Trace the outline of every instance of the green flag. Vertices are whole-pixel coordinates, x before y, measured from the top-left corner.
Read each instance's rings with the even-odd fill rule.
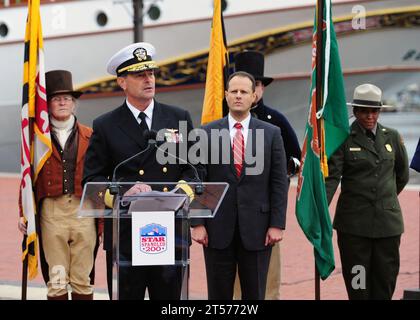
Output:
[[[317,31],[316,12],[314,26],[312,46],[312,61],[311,90],[309,102],[309,114],[302,151],[301,168],[299,174],[296,205],[296,214],[298,222],[309,241],[313,244],[316,266],[321,278],[325,280],[335,268],[334,255],[332,241],[332,226],[329,213],[324,180],[328,173],[327,159],[345,140],[349,133],[349,126],[344,87],[337,42],[331,16],[331,0],[323,0],[323,18],[322,53],[320,57],[316,57]],[[316,74],[317,59],[322,59],[323,63],[322,82],[322,107],[317,109],[316,102]]]

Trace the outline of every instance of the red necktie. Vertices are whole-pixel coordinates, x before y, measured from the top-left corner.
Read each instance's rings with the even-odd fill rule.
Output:
[[[236,132],[233,141],[233,142],[234,165],[236,169],[237,176],[238,178],[240,177],[243,165],[244,157],[244,138],[241,130],[242,126],[241,123],[237,123],[233,126],[236,128]]]

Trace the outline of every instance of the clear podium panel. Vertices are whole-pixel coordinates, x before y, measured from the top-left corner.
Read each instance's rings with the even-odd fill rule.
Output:
[[[112,293],[115,300],[127,298],[120,291],[134,284],[130,277],[137,272],[147,272],[152,267],[161,272],[176,273],[175,281],[181,283],[179,299],[188,300],[188,285],[189,267],[189,247],[191,243],[189,230],[190,226],[188,215],[189,196],[185,195],[166,192],[153,191],[153,192],[140,194],[136,196],[125,196],[119,197],[119,204],[114,206],[115,217],[112,221],[113,233],[112,251],[113,255],[113,282]]]
[[[110,189],[111,183],[107,182],[89,182],[84,187],[83,193],[79,210],[79,217],[116,218],[116,205],[120,205],[125,206],[141,197],[145,203],[155,203],[157,197],[168,198],[175,194],[187,195],[190,201],[188,213],[188,218],[210,218],[215,216],[222,200],[227,191],[228,187],[228,183],[221,183],[207,182],[203,183],[191,182],[140,182],[150,186],[153,191],[140,193],[128,196],[124,195],[129,189],[139,182],[127,182],[115,183],[118,189],[119,193],[114,196],[110,194]],[[129,214],[120,217],[130,218]]]
[[[111,218],[105,220],[105,230],[111,233],[112,243],[106,250],[112,250],[112,299],[128,298],[124,294],[128,286],[133,285],[132,275],[150,268],[158,270],[173,270],[177,275],[176,280],[180,285],[179,299],[186,300],[189,296],[188,290],[189,276],[189,248],[191,244],[190,229],[190,218],[214,218],[227,191],[228,183],[164,182],[154,183],[140,182],[150,186],[152,191],[133,194],[129,190],[139,182],[125,183],[87,183],[84,188],[79,211],[79,217]],[[110,190],[116,194],[112,195]]]

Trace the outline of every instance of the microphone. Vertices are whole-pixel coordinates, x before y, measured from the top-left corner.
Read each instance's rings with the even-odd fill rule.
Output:
[[[147,141],[149,146],[151,146],[157,144],[156,138],[157,136],[157,132],[154,130],[145,130],[143,134],[144,137]]]
[[[158,146],[156,140],[157,132],[153,130],[150,130],[148,136],[148,140],[149,146],[153,145],[157,149],[167,154],[173,158],[178,160],[188,165],[193,169],[196,181],[200,184],[195,185],[195,194],[199,195],[203,194],[204,190],[204,185],[203,185],[198,173],[197,169],[189,162],[172,154],[167,151],[165,151]]]
[[[143,137],[148,141],[148,143],[147,147],[139,152],[128,158],[122,161],[116,165],[113,171],[112,179],[108,189],[111,195],[115,195],[118,194],[119,190],[119,186],[116,182],[116,175],[117,169],[118,169],[123,165],[147,151],[154,145],[152,144],[156,144],[156,133],[154,133],[154,138],[153,135],[149,130],[145,130],[143,133]]]

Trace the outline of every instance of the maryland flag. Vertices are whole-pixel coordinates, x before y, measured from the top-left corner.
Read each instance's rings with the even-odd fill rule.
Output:
[[[41,26],[40,9],[40,0],[30,0],[28,3],[28,13],[25,36],[23,86],[21,121],[21,170],[20,201],[19,205],[21,212],[27,223],[27,234],[24,238],[22,246],[22,259],[28,258],[28,267],[29,279],[33,279],[37,274],[37,254],[38,250],[37,245],[37,238],[35,222],[36,209],[33,190],[33,186],[42,167],[52,151],[47,104],[46,99],[43,43]]]
[[[328,176],[328,169],[327,160],[331,155],[345,140],[349,134],[349,126],[344,87],[337,42],[331,16],[331,0],[320,0],[323,2],[322,45],[321,56],[317,57],[317,30],[319,26],[316,19],[318,8],[316,7],[312,46],[312,60],[311,91],[309,105],[309,114],[302,151],[301,167],[298,179],[296,210],[297,219],[308,240],[313,244],[316,266],[321,278],[325,280],[335,268],[334,255],[332,241],[332,227],[329,212],[324,179]],[[321,96],[322,105],[318,107],[316,103],[317,87],[317,59],[322,59],[322,79]]]
[[[223,117],[223,105],[225,86],[228,75],[228,65],[229,67],[228,55],[221,4],[221,0],[214,0],[214,10],[210,42],[210,47],[207,67],[205,93],[201,120],[201,124],[205,124]]]

